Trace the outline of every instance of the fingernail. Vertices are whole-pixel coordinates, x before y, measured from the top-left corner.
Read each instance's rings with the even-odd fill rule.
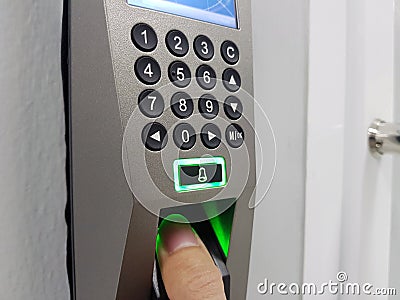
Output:
[[[160,245],[169,255],[183,248],[195,246],[198,246],[198,242],[196,236],[193,231],[187,219],[181,215],[171,215],[164,219],[159,227]]]

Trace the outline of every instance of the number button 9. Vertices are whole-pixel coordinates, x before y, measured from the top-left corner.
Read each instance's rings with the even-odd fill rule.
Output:
[[[214,47],[210,39],[203,35],[197,36],[194,42],[194,49],[196,54],[201,60],[208,61],[212,59],[214,55]]]
[[[154,30],[148,25],[143,23],[139,23],[134,26],[131,32],[131,37],[132,41],[136,47],[142,51],[147,52],[153,51],[156,47],[158,42],[157,36]]]
[[[209,94],[207,94],[200,97],[198,104],[198,108],[202,116],[207,119],[212,119],[216,117],[218,115],[219,111],[219,106],[218,102],[215,97]]]
[[[181,32],[177,30],[172,30],[167,34],[166,39],[166,43],[167,47],[172,54],[178,57],[182,57],[186,55],[188,53],[189,49],[189,44],[187,39],[185,35]]]

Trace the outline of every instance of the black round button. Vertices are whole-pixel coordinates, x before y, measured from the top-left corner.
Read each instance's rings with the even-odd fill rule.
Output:
[[[148,25],[143,23],[139,23],[134,26],[131,32],[131,37],[132,41],[137,48],[143,51],[148,52],[149,52],[155,49],[157,45],[158,41],[157,36],[154,30]]]
[[[177,146],[178,147],[183,150],[188,150],[192,148],[195,144],[196,140],[196,135],[195,131],[192,126],[186,123],[182,123],[182,124],[177,125],[174,130],[173,135],[174,141]]]
[[[223,72],[223,83],[226,89],[231,92],[235,92],[239,90],[241,86],[241,78],[239,74],[236,70],[229,68]]]
[[[164,100],[160,93],[159,92],[154,90],[149,89],[144,91],[139,95],[139,108],[142,113],[146,116],[152,118],[154,118],[158,117],[163,113],[164,109]]]
[[[225,62],[231,65],[232,65],[236,64],[239,60],[239,50],[235,43],[234,43],[231,41],[225,41],[221,46],[221,54]]]
[[[214,149],[218,147],[220,145],[221,139],[221,133],[218,127],[212,123],[208,123],[202,128],[201,133],[201,139],[203,143],[206,147],[210,149]]]
[[[152,123],[150,123],[146,125],[142,131],[142,140],[147,149],[154,151],[159,151],[163,149],[166,145],[168,140],[167,131],[164,126],[156,122]]]
[[[161,70],[159,65],[157,61],[154,59],[150,57],[146,56],[140,58],[136,61],[134,69],[135,69],[135,73],[138,78],[142,83],[150,85],[155,84],[160,80],[161,76]]]
[[[240,147],[243,143],[244,139],[244,133],[242,128],[237,124],[232,124],[227,127],[225,134],[226,139],[228,143],[231,147],[236,148]]]
[[[167,34],[166,39],[166,44],[169,51],[174,55],[179,57],[183,57],[184,56],[188,53],[189,49],[189,44],[187,39],[185,35],[180,31],[176,30],[172,30]]]
[[[212,95],[208,94],[201,96],[198,102],[198,107],[200,112],[204,118],[208,119],[212,119],[216,117],[218,115],[219,111],[219,104],[215,97]]]
[[[196,71],[196,78],[199,85],[199,86],[203,88],[203,89],[210,90],[214,88],[216,84],[216,74],[214,70],[214,69],[207,65],[201,65]]]
[[[168,72],[169,78],[174,85],[181,88],[187,87],[190,83],[191,79],[191,72],[189,68],[185,63],[180,61],[177,61],[172,63],[169,67]]]
[[[183,119],[187,118],[192,115],[194,108],[193,100],[191,98],[187,93],[183,92],[178,92],[173,95],[171,99],[171,108],[174,114],[179,118]]]
[[[237,97],[233,96],[229,96],[225,101],[224,106],[224,110],[227,117],[233,120],[236,120],[240,118],[242,114],[243,110],[243,107],[241,102]]]
[[[194,42],[194,50],[197,56],[201,59],[207,61],[211,60],[214,55],[214,47],[210,39],[203,35],[197,36]]]

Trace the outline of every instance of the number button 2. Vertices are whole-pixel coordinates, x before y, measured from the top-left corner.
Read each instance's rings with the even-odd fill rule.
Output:
[[[196,54],[201,60],[208,61],[212,59],[214,55],[214,47],[210,39],[203,35],[197,36],[194,42],[194,49]]]
[[[154,90],[149,89],[144,91],[139,95],[139,108],[142,113],[146,116],[150,118],[154,118],[158,117],[163,113],[164,109],[164,102],[163,98],[160,93]]]
[[[142,83],[150,85],[155,84],[160,80],[161,76],[161,70],[159,65],[156,60],[150,57],[146,56],[140,58],[136,61],[134,69],[135,69],[135,73],[138,78]]]
[[[167,34],[166,39],[166,43],[167,47],[172,54],[178,57],[182,57],[186,55],[188,53],[189,49],[189,44],[187,39],[185,35],[181,32],[177,30],[172,30]]]
[[[139,23],[134,26],[131,32],[131,37],[132,41],[136,47],[142,51],[147,52],[153,51],[156,47],[158,42],[157,36],[154,30],[148,25],[143,23]]]

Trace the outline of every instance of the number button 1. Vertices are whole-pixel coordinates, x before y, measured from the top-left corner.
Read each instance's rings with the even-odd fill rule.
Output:
[[[191,125],[186,123],[182,123],[182,124],[177,125],[174,130],[173,135],[174,141],[177,146],[178,147],[183,150],[188,150],[192,148],[195,144],[196,140],[196,135],[195,131]]]
[[[149,89],[144,91],[139,95],[139,108],[144,115],[151,118],[155,118],[160,116],[163,113],[164,109],[164,102],[163,98],[160,93],[154,90]]]
[[[157,36],[154,30],[148,25],[143,23],[139,23],[134,26],[131,32],[131,37],[132,41],[137,48],[143,51],[148,52],[152,51],[156,48],[158,41]]]
[[[172,54],[179,57],[183,57],[184,56],[188,53],[189,49],[189,44],[187,39],[185,35],[181,32],[177,30],[172,30],[167,34],[166,39],[166,43],[167,47]]]
[[[189,68],[185,63],[180,61],[175,61],[177,62],[174,62],[169,66],[168,73],[170,79],[173,84],[178,87],[183,88],[189,85],[191,81],[191,72]]]
[[[203,89],[210,90],[214,88],[216,84],[216,74],[214,70],[209,66],[205,65],[202,65],[197,69],[196,74],[197,82]]]
[[[195,39],[194,44],[194,49],[197,56],[201,59],[207,61],[211,60],[214,55],[214,47],[210,39],[204,35],[200,35]]]
[[[135,69],[135,73],[139,80],[145,84],[152,85],[150,84],[155,84],[160,80],[161,74],[161,70],[159,65],[156,60],[150,57],[146,56],[140,58],[136,61],[134,69]]]

